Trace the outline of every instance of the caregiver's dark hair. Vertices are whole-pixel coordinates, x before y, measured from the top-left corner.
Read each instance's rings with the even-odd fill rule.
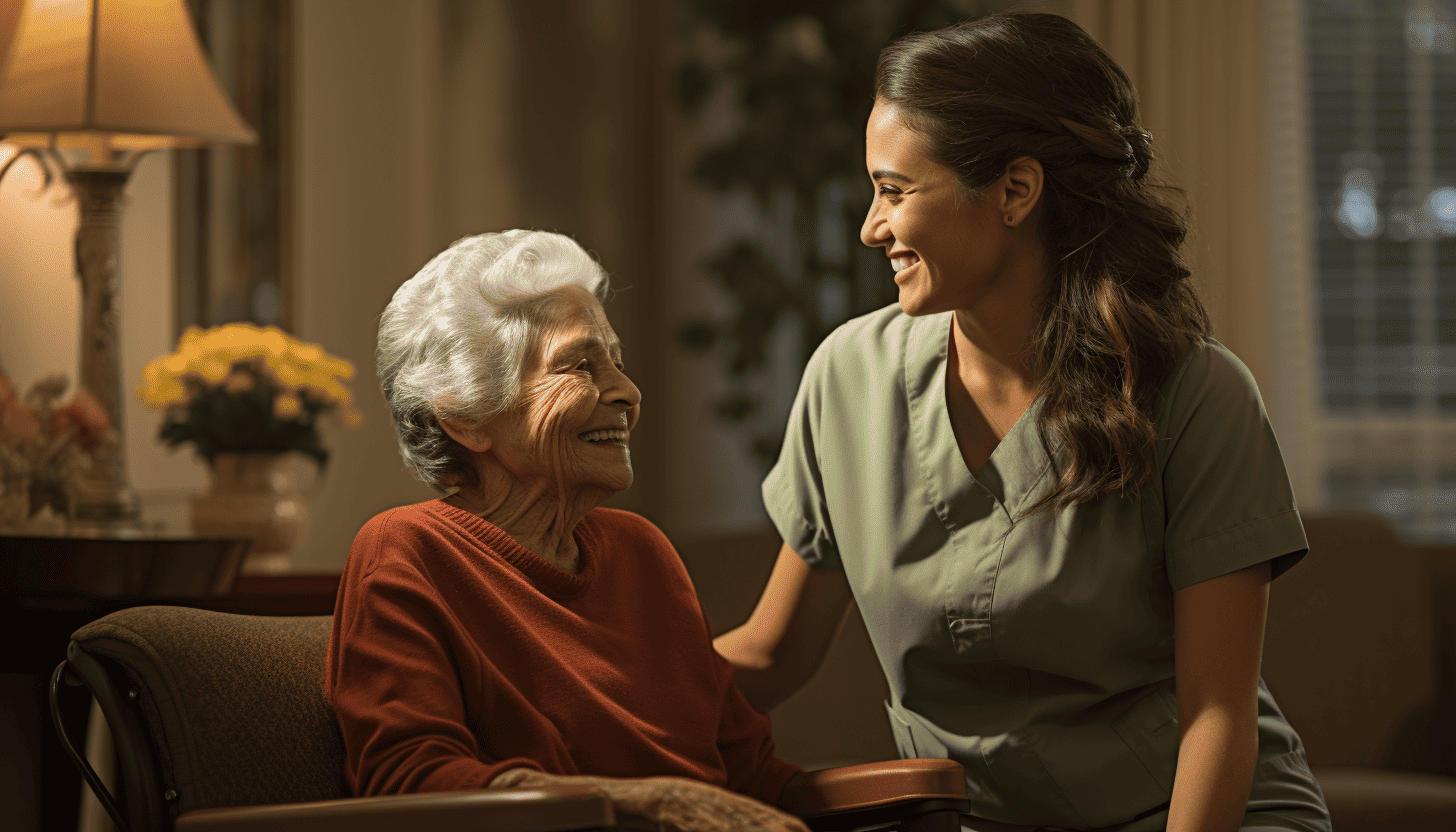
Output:
[[[876,99],[898,106],[903,123],[923,137],[922,153],[952,168],[965,191],[976,196],[1003,174],[1014,159],[1037,158],[1044,170],[1040,228],[1048,263],[1048,279],[1032,341],[1033,366],[1041,375],[1037,432],[1049,455],[1055,450],[1059,479],[1026,513],[1060,509],[1113,493],[1134,494],[1157,472],[1156,439],[1150,415],[1159,389],[1185,349],[1210,332],[1208,315],[1187,280],[1190,272],[1177,252],[1189,229],[1186,216],[1163,197],[1183,192],[1151,183],[1146,175],[1152,158],[1151,136],[1140,127],[1135,91],[1126,75],[1085,31],[1065,18],[1051,14],[1005,13],[899,39],[881,52],[874,85]]]

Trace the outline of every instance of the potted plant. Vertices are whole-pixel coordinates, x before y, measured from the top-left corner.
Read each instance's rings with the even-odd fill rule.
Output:
[[[351,363],[273,327],[234,323],[205,330],[193,326],[183,333],[175,352],[148,362],[137,394],[145,404],[164,412],[158,436],[169,448],[189,443],[211,469],[211,488],[194,499],[192,510],[194,532],[208,536],[243,536],[253,540],[244,571],[285,571],[289,553],[307,525],[307,483],[329,460],[319,433],[319,419],[336,411],[346,426],[356,426],[361,418],[346,383],[355,373]]]

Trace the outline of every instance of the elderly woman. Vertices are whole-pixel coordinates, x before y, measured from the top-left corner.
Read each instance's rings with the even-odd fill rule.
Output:
[[[768,721],[736,691],[731,667],[712,650],[711,634],[683,565],[663,533],[639,516],[599,506],[633,481],[628,441],[639,414],[640,393],[624,372],[621,345],[602,311],[609,281],[601,268],[572,238],[519,230],[464,238],[437,256],[397,291],[379,323],[378,369],[405,463],[420,478],[449,496],[384,512],[366,523],[353,543],[341,582],[329,651],[325,692],[343,731],[348,779],[357,795],[585,783],[607,794],[617,811],[688,830],[806,830],[800,821],[772,807],[799,769],[774,757]]]

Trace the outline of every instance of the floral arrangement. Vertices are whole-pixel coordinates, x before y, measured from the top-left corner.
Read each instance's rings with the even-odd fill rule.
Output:
[[[59,404],[63,394],[71,386],[66,374],[54,373],[37,380],[22,398],[0,369],[0,530],[20,530],[40,534],[62,533],[69,509],[68,492],[72,484],[86,473],[104,447],[118,441],[102,402],[84,388],[77,386],[67,404]]]
[[[276,327],[235,323],[204,330],[193,326],[182,334],[175,352],[146,364],[137,395],[149,406],[166,411],[158,435],[169,448],[190,442],[209,465],[217,454],[229,452],[300,452],[325,465],[328,455],[318,433],[318,418],[337,409],[345,426],[355,427],[362,419],[344,382],[355,373],[351,363],[329,354],[316,344],[299,341]]]

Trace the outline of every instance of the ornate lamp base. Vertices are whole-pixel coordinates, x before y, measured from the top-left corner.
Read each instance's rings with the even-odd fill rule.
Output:
[[[90,471],[73,487],[71,511],[72,534],[118,536],[140,532],[140,501],[130,484],[121,436],[122,428],[119,317],[116,301],[122,196],[131,169],[70,169],[65,172],[79,204],[79,221],[76,237],[76,264],[82,287],[81,384],[97,397],[115,430],[96,450]]]

